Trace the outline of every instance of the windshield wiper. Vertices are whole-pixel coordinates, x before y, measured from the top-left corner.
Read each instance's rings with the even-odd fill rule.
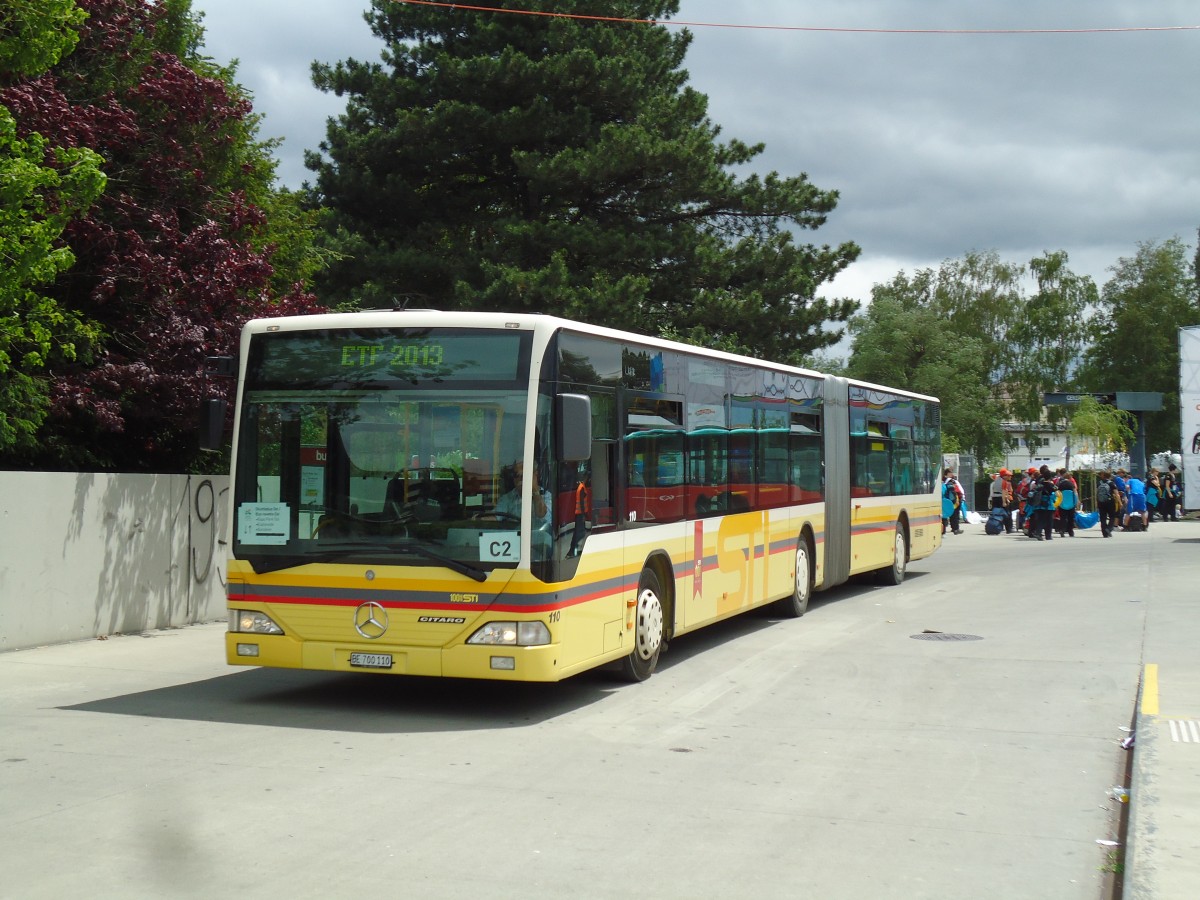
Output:
[[[467,563],[417,544],[405,544],[404,548],[434,561],[439,562],[454,571],[467,576],[479,582],[487,581],[487,573],[480,569]]]
[[[409,552],[437,562],[457,573],[465,575],[478,582],[487,581],[487,573],[475,566],[412,542],[407,542],[397,545],[383,545],[370,543],[346,544],[328,548],[319,554],[305,555],[246,557],[256,574],[263,574],[313,563],[332,562],[346,557],[366,553]]]
[[[304,565],[316,561],[306,556],[266,556],[246,555],[246,560],[256,574],[264,574]]]

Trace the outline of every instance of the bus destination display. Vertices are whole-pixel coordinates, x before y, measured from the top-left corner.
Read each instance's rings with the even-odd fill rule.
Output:
[[[258,386],[301,381],[314,385],[359,384],[400,381],[511,381],[521,376],[523,369],[523,335],[514,332],[445,330],[376,330],[344,331],[330,332],[300,332],[256,335],[250,356],[248,380]]]

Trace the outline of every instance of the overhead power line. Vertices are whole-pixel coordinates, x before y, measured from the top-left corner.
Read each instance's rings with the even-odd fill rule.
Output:
[[[682,27],[830,33],[914,35],[1001,35],[1080,34],[1189,31],[1200,30],[1200,25],[1136,26],[1077,28],[1003,28],[981,29],[847,27],[750,24],[644,19],[490,7],[439,0],[391,0],[403,4],[499,14],[519,15],[613,23],[661,25]]]

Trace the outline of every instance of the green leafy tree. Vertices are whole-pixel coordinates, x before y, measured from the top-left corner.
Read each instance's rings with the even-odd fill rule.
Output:
[[[980,362],[970,369],[971,376],[984,391],[989,417],[999,421],[1009,413],[1008,384],[1011,379],[1028,373],[1027,369],[1014,359],[1013,335],[1025,304],[1021,284],[1025,271],[1024,267],[1002,261],[996,251],[970,251],[959,259],[947,259],[936,269],[920,269],[910,278],[901,273],[886,290],[890,293],[899,292],[914,315],[919,309],[930,313],[942,331],[955,336],[956,342],[969,341],[976,347]],[[982,449],[962,435],[962,450],[976,452]]]
[[[1113,454],[1125,452],[1134,438],[1136,421],[1133,414],[1101,402],[1088,394],[1083,394],[1071,415],[1069,433],[1083,441],[1079,451],[1098,454]]]
[[[60,238],[68,223],[83,214],[102,191],[105,183],[100,156],[85,148],[52,146],[42,134],[19,135],[16,121],[7,107],[0,105],[0,452],[30,449],[49,408],[46,367],[87,354],[98,336],[96,329],[46,295],[45,288],[74,264],[74,255]],[[78,37],[75,29],[86,17],[70,0],[11,0],[0,12],[0,85],[42,73],[75,47]]]
[[[1096,287],[1090,277],[1077,275],[1068,268],[1068,255],[1060,250],[1031,260],[1029,268],[1036,281],[1037,291],[1031,298],[1022,297],[1014,309],[1014,323],[1009,331],[1007,351],[1009,358],[1004,384],[1009,410],[1016,420],[1027,425],[1027,437],[1031,436],[1033,425],[1039,422],[1044,412],[1042,397],[1045,392],[1065,389],[1073,381],[1073,372],[1086,344],[1088,334],[1087,311],[1095,306],[1098,296]],[[1051,420],[1057,423],[1062,407],[1052,407],[1046,410]]]
[[[59,271],[43,291],[62,310],[71,310],[103,329],[101,344],[89,358],[66,359],[49,371],[49,409],[32,448],[0,455],[6,466],[181,471],[197,465],[196,414],[200,398],[228,390],[228,384],[205,379],[205,356],[233,354],[242,322],[253,316],[312,310],[316,302],[299,281],[309,264],[302,238],[314,215],[271,189],[274,167],[270,142],[256,141],[257,120],[243,91],[231,82],[232,73],[197,55],[202,33],[187,0],[76,0],[88,13],[75,52],[41,76],[20,78],[0,90],[0,100],[12,109],[22,140],[36,133],[61,146],[90,147],[103,155],[108,188],[85,214],[69,222],[61,233],[76,261],[68,276]],[[263,207],[270,205],[287,224],[273,231],[267,223]],[[277,272],[272,257],[286,247],[287,270]]]
[[[309,153],[306,164],[316,173],[314,201],[332,210],[326,225],[343,258],[318,281],[319,294],[330,304],[383,305],[404,297],[441,308],[541,311],[654,333],[669,329],[688,340],[752,348],[760,355],[791,359],[836,342],[842,333],[823,327],[847,319],[856,303],[819,298],[816,291],[857,257],[858,248],[849,242],[834,248],[799,244],[793,232],[819,227],[836,205],[837,194],[814,187],[805,176],[738,176],[764,149],[732,139],[722,144],[703,95],[688,87],[683,63],[691,34],[662,26],[417,6],[374,0],[366,21],[386,46],[381,64],[351,60],[313,67],[315,85],[348,99],[346,113],[331,123],[319,153]],[[527,10],[660,20],[678,13],[677,0],[624,0],[600,4],[583,0],[530,0]]]
[[[1024,300],[1021,285],[1026,267],[1002,261],[996,251],[970,251],[960,259],[945,260],[935,273],[931,273],[926,291],[929,304],[938,314],[946,318],[957,334],[974,337],[980,341],[984,358],[984,372],[989,384],[997,385],[1005,382],[1013,374],[1013,358],[1010,333],[1019,319]]]
[[[9,84],[14,77],[35,75],[45,71],[71,52],[78,40],[77,28],[86,18],[86,13],[75,5],[74,0],[6,0],[0,8],[0,84]]]
[[[1123,257],[1109,270],[1114,274],[1102,289],[1097,313],[1090,322],[1089,335],[1091,342],[1078,375],[1084,389],[1097,392],[1116,391],[1162,392],[1163,411],[1144,414],[1148,451],[1180,447],[1180,424],[1178,412],[1179,362],[1178,328],[1200,324],[1200,300],[1194,275],[1188,271],[1188,249],[1178,237],[1161,242],[1141,242],[1134,257]]]
[[[849,376],[937,396],[942,402],[942,425],[946,449],[969,451],[983,462],[1002,453],[1004,438],[998,406],[992,402],[987,374],[988,356],[984,339],[960,333],[930,300],[935,277],[927,270],[911,278],[900,272],[888,285],[875,285],[868,309],[851,319],[852,351],[846,366]]]
[[[921,347],[920,365],[909,367],[908,378],[927,366],[933,367],[937,354],[948,354],[956,368],[945,377],[944,431],[961,449],[974,453],[982,462],[998,459],[1013,442],[1002,426],[1002,422],[1021,421],[1030,437],[1043,418],[1042,394],[1066,385],[1086,337],[1085,313],[1097,296],[1091,279],[1071,272],[1066,252],[1045,253],[1025,266],[1004,262],[995,251],[971,251],[959,259],[945,260],[939,268],[919,270],[910,277],[901,272],[891,283],[873,288],[874,302],[887,297],[900,302],[904,315],[883,325],[869,314],[857,320],[850,368],[864,377],[879,377],[880,367],[898,369],[898,361],[908,359],[908,347]],[[1031,296],[1024,291],[1026,273],[1034,275],[1038,290]],[[972,347],[970,360],[957,358],[958,348]],[[959,402],[972,404],[970,409],[955,410]]]
[[[1071,414],[1068,431],[1079,452],[1094,454],[1101,460],[1095,470],[1112,468],[1113,463],[1104,461],[1105,457],[1116,458],[1116,454],[1124,453],[1134,439],[1136,420],[1133,414],[1110,405],[1102,403],[1090,395],[1084,393]],[[1094,469],[1088,478],[1091,496],[1096,496],[1097,473]]]

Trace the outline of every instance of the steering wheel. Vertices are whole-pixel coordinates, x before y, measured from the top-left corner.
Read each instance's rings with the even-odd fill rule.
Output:
[[[493,511],[491,512],[483,512],[471,514],[471,520],[494,520],[498,522],[510,522],[519,525],[521,520],[519,516],[504,512]]]
[[[417,517],[413,508],[414,504],[410,503],[399,503],[396,501],[388,501],[386,508],[392,515],[391,522],[403,524],[410,522],[416,521]]]

